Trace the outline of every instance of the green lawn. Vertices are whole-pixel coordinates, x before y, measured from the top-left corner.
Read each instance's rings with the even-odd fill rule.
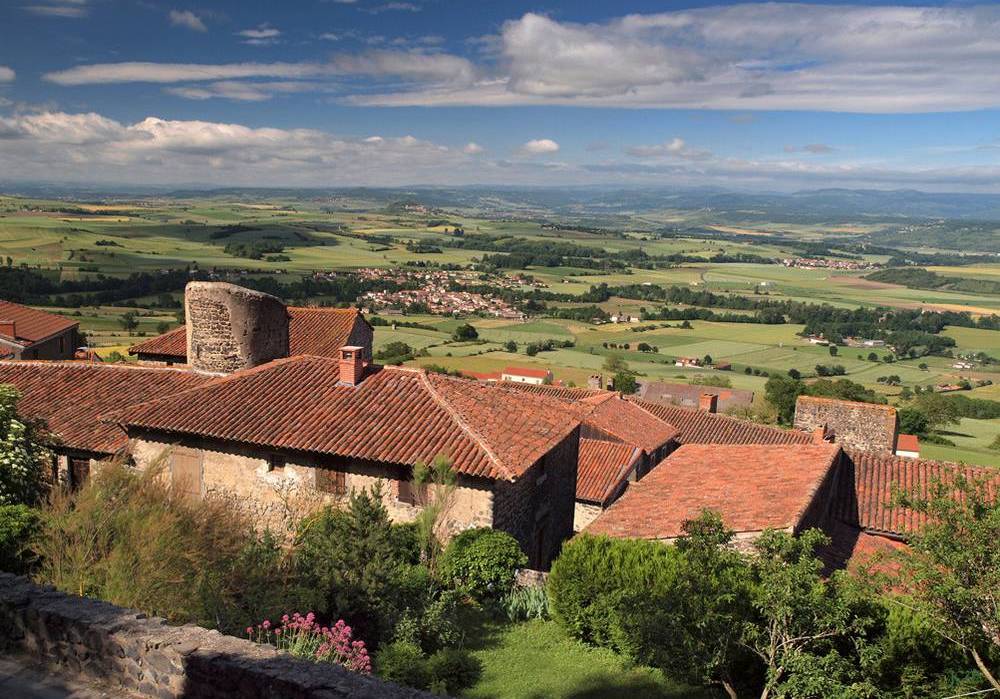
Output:
[[[482,678],[464,696],[476,699],[595,699],[629,698],[670,699],[710,697],[715,695],[671,682],[658,671],[635,665],[608,650],[588,647],[567,636],[555,622],[537,620],[513,625],[487,624],[469,641],[469,647],[483,665]]]

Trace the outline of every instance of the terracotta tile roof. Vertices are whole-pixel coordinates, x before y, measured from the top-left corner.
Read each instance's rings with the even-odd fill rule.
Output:
[[[908,509],[891,507],[894,488],[919,496],[928,495],[930,485],[936,481],[951,482],[959,473],[968,479],[985,479],[993,484],[995,490],[1000,493],[1000,472],[994,469],[920,459],[909,458],[852,450],[848,450],[832,512],[835,517],[869,531],[903,536],[916,530],[926,522],[925,516]]]
[[[265,446],[403,464],[429,461],[442,452],[452,458],[455,470],[468,475],[513,480],[577,428],[578,419],[557,402],[538,397],[526,400],[495,386],[398,367],[377,368],[356,387],[340,385],[337,359],[300,355],[216,379],[199,388],[165,399],[131,407],[111,418],[131,427],[194,435]]]
[[[920,452],[919,439],[917,435],[907,434],[899,434],[897,437],[897,443],[896,447],[897,451]]]
[[[756,445],[689,445],[681,447],[638,482],[630,486],[624,495],[587,527],[586,532],[619,537],[670,539],[681,535],[683,522],[697,516],[705,507],[718,511],[726,524],[737,532],[758,532],[768,528],[788,528],[797,526],[839,455],[840,448],[831,444],[766,446]]]
[[[613,393],[604,393],[586,398],[577,403],[584,416],[584,422],[629,444],[640,447],[644,451],[651,454],[669,442],[676,440],[679,432],[675,426],[653,415],[631,402]]]
[[[318,356],[337,357],[339,348],[346,345],[356,322],[366,322],[358,309],[298,307],[288,307],[289,317],[289,347],[291,356],[308,354]],[[129,347],[129,354],[151,354],[174,357],[179,362],[186,362],[186,328],[182,326],[163,334]]]
[[[898,539],[866,532],[854,525],[838,521],[831,521],[824,524],[823,530],[830,538],[830,543],[817,551],[817,555],[823,560],[827,571],[846,569],[853,573],[862,573],[867,569],[888,574],[898,572],[899,568],[889,557],[894,552],[908,549],[907,545]]]
[[[581,437],[579,447],[576,499],[603,505],[613,495],[619,486],[641,458],[642,452],[637,447],[619,442]]]
[[[99,421],[102,414],[129,404],[151,400],[199,386],[209,381],[207,377],[180,370],[85,362],[32,362],[0,362],[0,383],[14,385],[23,395],[18,407],[25,416],[45,421],[49,429],[69,448],[107,454],[116,452],[127,443],[126,435],[117,426]]]
[[[718,410],[723,412],[733,407],[748,406],[752,403],[754,396],[753,391],[707,386],[682,384],[656,381],[641,381],[640,386],[639,398],[648,402],[689,407],[698,407],[700,399],[703,394],[709,394],[718,396]]]
[[[79,322],[60,315],[39,310],[11,302],[0,300],[0,321],[13,321],[15,325],[15,337],[0,335],[3,339],[12,340],[21,346],[28,346],[79,325]]]
[[[611,393],[597,389],[592,389],[577,387],[569,387],[549,385],[527,384],[516,384],[516,389],[523,392],[551,397],[569,401],[581,400],[588,397],[598,395]]]
[[[676,440],[682,444],[758,444],[762,445],[807,444],[812,443],[812,436],[808,433],[797,430],[788,430],[759,424],[729,416],[673,405],[666,405],[630,398],[634,403],[662,420],[675,426],[680,432]]]
[[[144,354],[151,354],[174,357],[180,362],[186,362],[186,327],[182,325],[161,335],[130,346],[128,350],[129,355]]]

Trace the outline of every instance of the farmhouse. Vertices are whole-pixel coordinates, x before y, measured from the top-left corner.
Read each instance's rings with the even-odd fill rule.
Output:
[[[639,397],[648,402],[680,405],[687,407],[699,407],[703,396],[712,395],[717,398],[716,410],[725,412],[733,408],[748,407],[752,404],[754,396],[753,391],[698,385],[694,385],[654,381],[639,381]]]
[[[37,310],[20,304],[0,300],[0,359],[43,359],[48,360],[73,359],[77,349],[79,322],[59,315]]]
[[[500,379],[504,381],[526,383],[539,385],[552,382],[552,372],[546,369],[541,369],[517,367],[507,367],[501,373]]]

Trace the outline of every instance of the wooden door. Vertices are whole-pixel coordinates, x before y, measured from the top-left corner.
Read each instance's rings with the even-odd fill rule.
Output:
[[[202,494],[202,452],[195,450],[175,447],[171,452],[170,461],[171,485],[178,492],[188,497],[195,498],[200,498]]]

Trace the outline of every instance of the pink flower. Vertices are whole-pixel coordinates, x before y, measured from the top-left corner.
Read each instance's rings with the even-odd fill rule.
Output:
[[[269,620],[264,620],[261,625],[264,629],[269,629],[271,625]]]

